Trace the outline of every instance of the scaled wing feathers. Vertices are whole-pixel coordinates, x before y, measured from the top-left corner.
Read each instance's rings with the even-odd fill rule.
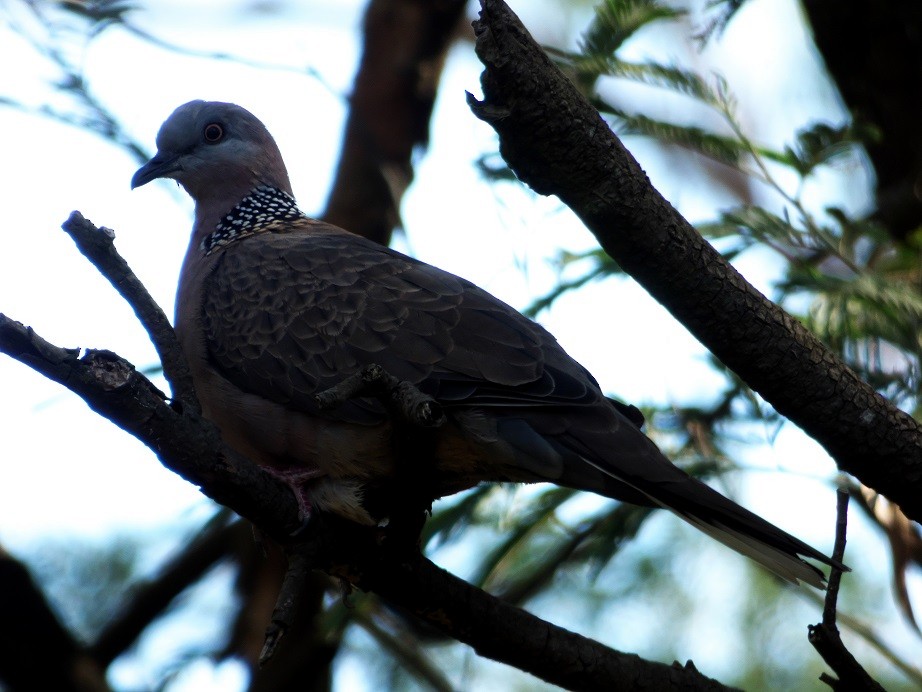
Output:
[[[233,243],[224,252],[206,283],[203,318],[209,354],[218,368],[237,386],[282,404],[317,414],[312,395],[336,384],[368,363],[377,363],[398,379],[410,381],[445,404],[547,406],[595,401],[594,381],[583,368],[571,373],[574,365],[547,331],[467,281],[356,236],[314,223],[308,233],[264,233]],[[377,422],[383,415],[372,402],[356,402],[331,415],[355,422]]]

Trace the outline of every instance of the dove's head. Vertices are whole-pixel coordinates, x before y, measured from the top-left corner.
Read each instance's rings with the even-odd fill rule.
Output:
[[[291,194],[291,188],[286,168],[276,143],[264,125],[247,110],[235,104],[195,100],[178,107],[163,124],[156,138],[157,154],[136,172],[131,181],[132,189],[158,178],[173,178],[196,200],[199,213],[205,207],[230,208],[257,187],[270,186]]]

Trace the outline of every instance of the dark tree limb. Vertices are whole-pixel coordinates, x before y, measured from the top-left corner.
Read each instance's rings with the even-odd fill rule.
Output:
[[[641,684],[657,690],[678,687],[685,689],[718,690],[727,688],[701,675],[692,664],[667,666],[615,651],[592,640],[564,630],[497,599],[451,575],[420,556],[411,564],[382,549],[375,532],[328,517],[310,524],[298,541],[310,546],[312,565],[378,595],[462,642],[469,644],[480,654],[514,666],[554,684],[573,689],[634,689]],[[280,543],[289,543],[300,526],[296,499],[285,484],[224,446],[212,424],[191,412],[179,413],[167,405],[154,387],[127,362],[108,352],[91,352],[81,360],[74,351],[53,346],[27,328],[0,313],[0,350],[77,393],[95,410],[154,449],[165,466],[201,488],[205,494],[245,516]]]
[[[78,349],[66,349],[50,344],[32,330],[0,313],[0,350],[80,396],[92,409],[144,443],[154,451],[164,465],[201,489],[204,494],[251,520],[256,520],[267,534],[283,542],[300,527],[297,499],[285,483],[258,467],[223,444],[218,430],[194,411],[178,411],[167,404],[161,392],[129,363],[112,352],[89,350],[81,359]]]
[[[456,639],[472,646],[478,653],[529,672],[549,682],[573,689],[666,689],[715,690],[727,688],[699,673],[692,664],[667,666],[609,649],[597,642],[555,626],[503,602],[440,569],[418,554],[409,559],[406,553],[390,550],[378,531],[319,514],[304,527],[294,493],[285,483],[225,446],[216,428],[194,409],[169,407],[161,393],[129,363],[108,351],[88,351],[81,359],[78,349],[63,349],[44,340],[32,330],[0,313],[0,350],[79,395],[90,407],[153,449],[166,467],[200,487],[203,493],[248,519],[278,543],[304,551],[313,566],[383,598]],[[105,274],[111,265],[102,262],[96,267]]]
[[[430,119],[446,54],[465,10],[467,0],[371,0],[366,10],[363,26],[363,52],[353,88],[339,162],[326,208],[321,216],[324,220],[387,246],[393,228],[399,225],[399,205],[404,192],[413,179],[412,155],[417,148],[427,144]]]
[[[813,30],[814,41],[847,107],[858,124],[874,131],[865,141],[864,145],[876,173],[876,218],[884,224],[895,238],[903,239],[922,224],[922,139],[919,135],[919,124],[922,119],[922,4],[916,0],[881,0],[871,3],[844,3],[837,0],[803,0],[803,5]]]
[[[825,599],[822,622],[808,627],[808,638],[812,645],[839,677],[835,679],[825,673],[819,678],[835,690],[865,690],[871,692],[883,692],[884,688],[870,676],[847,649],[842,641],[836,622],[837,597],[843,571],[833,567],[830,576]],[[837,494],[837,516],[836,535],[833,558],[841,563],[844,558],[847,528],[847,514],[849,495],[847,491],[840,490]]]
[[[592,640],[545,622],[525,611],[507,604],[443,570],[419,554],[412,561],[382,550],[367,532],[355,532],[356,527],[331,517],[329,521],[340,526],[339,530],[323,529],[324,541],[339,533],[338,539],[324,550],[327,573],[346,579],[363,590],[373,591],[392,604],[399,605],[452,637],[473,647],[478,654],[507,663],[549,682],[572,690],[703,689],[728,689],[722,685],[701,675],[690,662],[684,666],[651,663],[631,654],[617,653]]]
[[[300,603],[297,615],[269,664],[253,670],[248,692],[329,692],[333,687],[333,663],[337,655],[346,622],[331,622],[327,613],[328,605],[325,598],[330,589],[332,579],[320,571],[312,571],[303,592],[299,596]],[[253,570],[263,563],[251,562],[245,565],[257,579],[265,582],[244,601],[236,624],[248,627],[246,647],[255,646],[255,651],[246,657],[256,665],[265,644],[266,623],[270,619],[285,569],[282,551],[273,550],[274,558],[270,563],[279,571]]]
[[[67,692],[107,692],[109,688],[104,676],[104,668],[81,648],[60,622],[24,565],[0,549],[0,615],[4,619],[0,630],[0,678],[11,692],[24,692],[37,689]]]
[[[757,291],[653,188],[644,172],[597,112],[551,62],[502,0],[482,0],[481,18],[475,23],[477,53],[486,67],[482,75],[483,101],[468,97],[475,114],[493,126],[500,136],[500,151],[517,176],[541,194],[555,194],[577,214],[609,254],[721,360],[774,407],[823,445],[841,468],[900,505],[909,517],[922,520],[922,426],[873,390],[792,317]]]

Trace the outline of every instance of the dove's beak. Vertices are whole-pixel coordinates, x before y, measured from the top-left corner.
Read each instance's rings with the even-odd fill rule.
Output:
[[[144,185],[153,180],[159,178],[172,178],[183,169],[180,163],[180,155],[167,152],[159,152],[149,161],[136,171],[131,180],[131,188],[134,189]]]

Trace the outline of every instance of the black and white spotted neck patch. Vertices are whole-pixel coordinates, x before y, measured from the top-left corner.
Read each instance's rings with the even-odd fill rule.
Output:
[[[274,187],[264,186],[255,189],[243,199],[226,215],[217,224],[214,231],[203,239],[200,248],[206,255],[223,246],[266,229],[270,225],[280,221],[295,220],[306,216],[298,207],[293,197],[285,192]]]

